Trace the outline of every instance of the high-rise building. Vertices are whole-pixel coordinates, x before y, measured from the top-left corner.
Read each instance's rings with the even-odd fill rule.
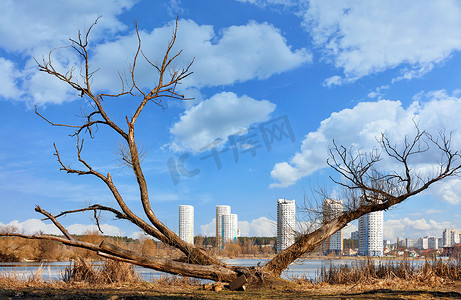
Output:
[[[460,240],[461,238],[461,231],[456,229],[444,229],[443,234],[443,247],[450,247],[461,242]]]
[[[358,254],[362,256],[383,256],[383,211],[377,211],[366,214],[360,217],[358,222],[359,224],[359,233]]]
[[[427,235],[426,237],[418,238],[417,242],[417,246],[416,248],[425,250],[428,249],[429,249],[429,238]]]
[[[238,242],[238,218],[237,214],[226,214],[222,215],[222,232],[223,244],[236,243]]]
[[[341,200],[337,201],[330,199],[326,199],[323,204],[322,210],[323,212],[323,220],[324,224],[328,223],[335,218],[340,216],[343,212],[343,205]],[[340,229],[325,240],[323,244],[323,249],[325,254],[333,253],[337,254],[341,254],[343,250],[343,229]]]
[[[354,240],[358,240],[359,238],[359,232],[357,231],[353,231],[355,232],[351,232],[351,239]]]
[[[216,208],[216,247],[218,247],[222,248],[223,247],[222,230],[223,232],[222,223],[222,215],[230,214],[231,212],[231,207],[227,205],[217,205]]]
[[[405,245],[406,249],[415,248],[419,247],[418,246],[418,239],[410,238],[405,238]]]
[[[295,200],[278,199],[277,204],[277,252],[280,252],[287,248],[293,244],[295,240],[295,210],[296,212]]]
[[[439,249],[438,239],[439,240],[437,237],[430,236],[429,238],[428,236],[428,249],[437,249],[435,250]]]
[[[194,207],[190,205],[180,205],[179,208],[179,237],[183,240],[189,243],[194,244]]]

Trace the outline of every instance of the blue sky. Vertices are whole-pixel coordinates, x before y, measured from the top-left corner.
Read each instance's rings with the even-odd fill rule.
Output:
[[[80,111],[89,111],[88,103],[67,86],[40,72],[34,61],[56,48],[53,61],[58,69],[64,71],[73,66],[80,68],[78,58],[69,46],[68,38],[90,26],[98,16],[102,16],[90,37],[92,69],[99,69],[92,84],[96,92],[120,91],[118,72],[125,73],[136,48],[133,20],[138,20],[144,53],[153,61],[161,59],[176,18],[179,14],[179,31],[174,51],[184,50],[176,64],[181,67],[194,58],[193,73],[180,87],[181,92],[195,100],[182,102],[170,101],[164,110],[154,105],[147,107],[137,124],[137,141],[146,152],[143,163],[154,211],[164,223],[177,230],[179,204],[195,205],[195,234],[214,235],[215,205],[228,204],[239,216],[241,235],[273,235],[277,198],[295,199],[301,207],[305,196],[318,186],[328,186],[333,196],[339,192],[327,176],[332,174],[325,162],[333,142],[368,150],[376,146],[376,137],[383,131],[396,141],[413,131],[413,119],[424,129],[434,133],[442,127],[453,132],[453,145],[459,149],[461,145],[459,117],[461,113],[461,4],[456,1],[315,1],[263,0],[179,1],[80,0],[76,1],[2,1],[0,24],[0,141],[0,225],[14,225],[29,233],[36,231],[55,232],[51,224],[41,222],[34,210],[35,204],[55,213],[92,204],[115,205],[106,187],[95,178],[69,175],[61,171],[52,150],[55,142],[65,163],[77,168],[74,140],[69,129],[52,127],[34,114],[33,106],[55,123],[78,123]],[[444,228],[461,228],[461,179],[451,178],[384,214],[386,239],[435,235],[440,237]],[[122,140],[101,126],[93,139],[86,135],[82,155],[97,171],[110,172],[131,210],[141,212],[135,178],[118,161],[117,150]],[[132,114],[136,99],[105,100],[107,112],[123,126],[125,116]],[[126,222],[114,221],[110,215],[103,215],[104,230],[108,234],[137,235],[138,230]],[[91,215],[80,214],[63,218],[61,222],[77,234],[91,229]],[[155,80],[155,72],[144,62],[140,62],[136,75],[139,84],[147,89]],[[423,170],[431,169],[438,160],[431,152],[414,166]],[[393,164],[383,161],[382,168],[392,169]],[[347,232],[355,229],[354,223]]]

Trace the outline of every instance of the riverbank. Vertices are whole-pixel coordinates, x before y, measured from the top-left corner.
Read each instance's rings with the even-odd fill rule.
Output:
[[[392,261],[396,260],[400,261],[404,260],[413,261],[423,261],[427,259],[423,257],[404,257],[386,256],[378,257],[356,256],[335,256],[313,255],[305,255],[298,259],[301,260],[362,260],[360,261],[367,260],[374,260],[385,261],[389,260]],[[216,257],[221,260],[238,259],[253,259],[270,260],[276,256],[275,254],[270,255],[264,254],[240,254],[242,255],[231,256],[227,256],[217,255]]]
[[[461,299],[461,282],[449,282],[428,284],[398,280],[379,280],[372,282],[365,282],[361,284],[347,285],[314,284],[303,282],[295,282],[292,287],[279,290],[266,288],[255,290],[233,292],[228,290],[216,291],[205,291],[202,286],[197,284],[189,284],[182,282],[166,282],[162,281],[125,284],[92,285],[87,283],[62,283],[30,282],[26,283],[14,282],[0,282],[0,299],[64,299],[68,300],[81,299],[170,299],[296,299],[343,299],[347,298],[364,299]]]
[[[226,285],[217,284],[209,291],[209,284],[201,280],[179,276],[163,276],[144,281],[132,265],[108,260],[100,267],[96,268],[90,263],[80,261],[62,273],[59,280],[45,281],[46,269],[40,268],[31,275],[26,277],[16,272],[0,273],[0,299],[148,299],[307,299],[343,299],[347,298],[362,299],[461,299],[461,270],[458,262],[448,262],[436,261],[413,266],[405,262],[385,264],[376,264],[370,261],[350,267],[342,264],[322,268],[317,276],[317,280],[313,280],[308,277],[294,277],[285,285],[274,288],[264,288],[256,289],[249,285],[245,291],[230,291]]]

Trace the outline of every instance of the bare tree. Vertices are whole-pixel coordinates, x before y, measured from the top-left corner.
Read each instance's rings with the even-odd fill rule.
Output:
[[[75,129],[73,135],[76,139],[76,155],[82,169],[71,168],[62,161],[58,148],[54,144],[55,154],[61,170],[73,174],[94,176],[105,184],[118,204],[117,208],[97,204],[74,210],[65,211],[55,215],[37,206],[35,210],[43,215],[57,226],[64,236],[53,236],[42,234],[30,235],[8,232],[0,233],[0,236],[15,236],[30,239],[41,239],[58,241],[66,245],[83,248],[93,251],[102,257],[127,262],[168,273],[227,282],[237,282],[255,285],[285,283],[280,277],[282,271],[291,263],[316,247],[326,238],[352,221],[368,213],[387,209],[425,190],[434,183],[457,174],[461,166],[459,162],[459,152],[451,149],[451,137],[441,132],[439,140],[418,129],[415,137],[405,139],[403,145],[393,145],[383,133],[379,142],[384,151],[381,155],[376,151],[369,153],[352,152],[341,146],[334,145],[331,151],[331,158],[328,163],[343,179],[333,181],[349,191],[348,208],[342,215],[327,222],[317,229],[301,236],[294,244],[277,255],[264,266],[248,267],[230,266],[222,262],[206,251],[182,240],[158,219],[151,207],[147,184],[141,165],[142,154],[135,140],[135,124],[146,106],[151,103],[162,106],[163,99],[185,99],[176,89],[177,85],[192,73],[190,69],[192,62],[182,69],[173,69],[174,62],[181,52],[171,54],[176,38],[177,22],[162,60],[157,64],[150,61],[141,50],[141,41],[138,29],[135,24],[138,41],[137,49],[129,71],[131,79],[127,80],[120,76],[122,91],[116,94],[102,93],[97,94],[92,86],[92,77],[95,72],[90,70],[89,42],[88,37],[97,20],[83,35],[79,32],[76,39],[71,39],[71,46],[78,54],[82,62],[81,83],[74,74],[74,67],[65,73],[58,72],[54,67],[51,58],[53,49],[47,58],[37,63],[40,70],[68,84],[90,103],[93,110],[84,116],[82,124],[74,125],[53,123],[36,110],[37,114],[53,126],[61,126]],[[115,218],[129,221],[154,238],[181,251],[185,255],[180,261],[151,257],[122,248],[104,241],[99,244],[80,241],[73,237],[58,220],[61,216],[86,211],[92,212],[99,228],[99,213],[104,212],[112,214]],[[136,178],[144,216],[138,216],[128,207],[121,193],[113,181],[110,172],[105,175],[92,167],[83,157],[84,140],[79,137],[86,133],[93,137],[95,126],[105,126],[122,138],[121,161],[131,168]],[[427,151],[432,146],[443,155],[444,159],[440,162],[439,169],[431,176],[423,178],[410,166],[410,159]],[[132,115],[124,117],[126,124],[117,124],[106,110],[103,101],[132,95],[133,101],[137,101],[137,106]],[[138,61],[142,56],[158,74],[158,80],[153,87],[146,90],[137,83],[135,72]],[[386,155],[401,165],[403,171],[386,173],[376,168],[382,154]]]
[[[433,184],[448,177],[457,175],[461,167],[459,151],[451,149],[451,135],[446,135],[444,131],[440,131],[438,139],[421,130],[415,124],[416,132],[412,137],[406,136],[402,145],[394,145],[383,132],[378,141],[382,150],[382,154],[376,149],[369,152],[353,151],[337,145],[333,142],[333,147],[330,151],[330,159],[326,162],[342,177],[342,181],[330,178],[338,185],[344,188],[348,197],[344,213],[325,224],[313,232],[303,235],[295,244],[280,253],[265,266],[266,270],[278,275],[292,262],[307,252],[312,251],[319,243],[345,226],[350,222],[370,212],[386,210],[427,189]],[[411,164],[412,160],[430,150],[432,147],[443,157],[438,163],[438,167],[430,174],[424,174],[417,172],[415,166]],[[399,171],[386,172],[378,168],[378,164],[385,157],[389,158],[398,165]]]

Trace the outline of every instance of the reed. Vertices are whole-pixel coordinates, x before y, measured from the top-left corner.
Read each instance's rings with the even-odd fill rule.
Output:
[[[41,265],[35,272],[28,274],[19,273],[13,270],[6,272],[0,272],[0,289],[4,288],[27,287],[40,287],[47,284],[43,277],[43,268]]]
[[[71,283],[76,282],[84,282],[94,284],[130,283],[140,282],[139,275],[135,272],[134,267],[130,264],[117,261],[105,260],[102,266],[93,265],[95,264],[89,260],[78,259],[72,266],[66,267],[61,277],[62,281]]]
[[[201,286],[204,282],[200,279],[183,276],[178,275],[174,276],[170,275],[171,276],[161,276],[161,277],[157,279],[153,279],[151,283],[159,285],[178,286]]]
[[[368,282],[379,279],[393,280],[397,278],[408,281],[431,282],[436,282],[442,280],[450,280],[452,281],[461,279],[461,265],[459,260],[452,260],[444,261],[439,259],[427,260],[421,265],[412,264],[410,261],[405,260],[398,262],[379,262],[377,265],[373,260],[369,259],[364,261],[358,261],[353,265],[345,265],[337,266],[331,265],[328,267],[324,266],[320,269],[316,283],[341,284],[353,284],[361,282]]]

